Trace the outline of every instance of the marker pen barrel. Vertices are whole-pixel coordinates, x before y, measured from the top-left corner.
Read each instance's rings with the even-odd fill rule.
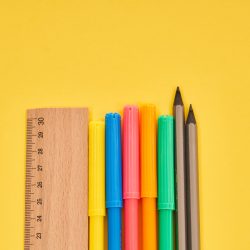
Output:
[[[127,106],[124,108],[123,119],[123,188],[124,210],[124,250],[139,250],[139,219],[138,221],[139,215],[138,211],[140,195],[139,177],[140,179],[139,166],[139,114],[137,106]]]
[[[142,250],[157,250],[157,208],[156,204],[157,192],[157,184],[156,149],[156,122],[156,110],[155,106],[150,104],[146,104],[141,106],[140,111],[140,153],[141,175],[141,187],[142,209]]]
[[[142,245],[142,249],[144,250],[157,249],[157,212],[156,199],[154,198],[142,198]]]
[[[104,216],[90,216],[89,231],[89,249],[92,250],[104,250]]]
[[[123,203],[122,194],[122,175],[121,142],[121,118],[119,114],[115,113],[108,113],[105,117],[105,123],[106,153],[106,205],[108,217],[108,250],[119,250],[122,248],[121,239],[121,211]]]
[[[89,250],[104,250],[104,228],[105,206],[105,135],[104,122],[100,121],[92,121],[89,125],[89,217],[90,221],[89,236]]]
[[[171,116],[160,116],[158,120],[158,199],[159,221],[159,250],[174,250],[174,234],[173,219],[173,215],[175,208],[175,187],[174,154],[174,118]]]

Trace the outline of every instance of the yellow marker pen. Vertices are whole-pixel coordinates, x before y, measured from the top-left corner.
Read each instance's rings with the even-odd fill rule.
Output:
[[[103,121],[92,121],[89,125],[89,217],[90,221],[89,230],[89,250],[104,250],[104,227],[105,205],[105,130]]]

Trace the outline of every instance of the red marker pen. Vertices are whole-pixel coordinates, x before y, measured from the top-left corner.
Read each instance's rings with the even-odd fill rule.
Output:
[[[139,211],[140,188],[139,180],[140,176],[139,167],[139,114],[138,107],[134,106],[127,106],[124,108],[123,121],[123,188],[124,210],[124,242],[125,250],[139,250],[139,216],[138,209]]]

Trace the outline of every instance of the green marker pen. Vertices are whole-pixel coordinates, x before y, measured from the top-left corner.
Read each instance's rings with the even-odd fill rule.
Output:
[[[159,250],[174,250],[174,230],[173,215],[175,208],[175,190],[174,157],[174,120],[173,116],[160,116],[158,120],[158,199],[159,221]]]

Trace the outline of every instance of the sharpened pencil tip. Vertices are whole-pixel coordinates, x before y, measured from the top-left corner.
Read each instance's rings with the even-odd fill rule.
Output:
[[[193,110],[191,103],[190,105],[188,115],[186,123],[189,124],[191,123],[196,124],[196,121]]]
[[[179,85],[176,90],[176,92],[174,102],[174,106],[180,105],[183,106],[183,103],[181,95]]]
[[[190,104],[189,108],[190,112],[193,112],[192,104]]]

